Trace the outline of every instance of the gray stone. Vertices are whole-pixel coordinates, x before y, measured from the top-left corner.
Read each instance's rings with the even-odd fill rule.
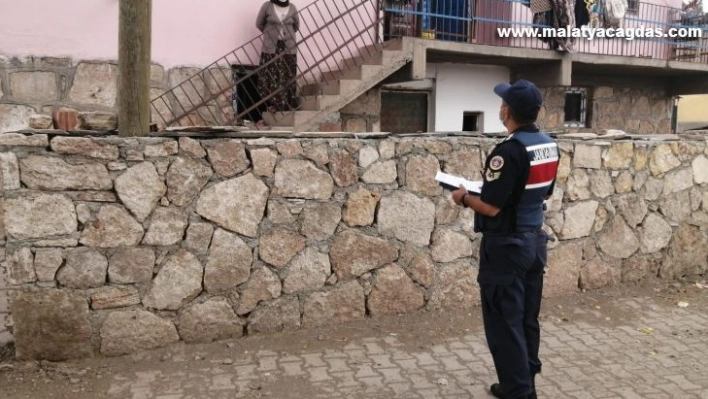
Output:
[[[130,168],[115,180],[115,185],[116,191],[120,199],[125,205],[135,216],[138,221],[142,222],[149,216],[159,201],[166,193],[167,187],[160,178],[154,165],[150,162],[142,162]]]
[[[235,140],[206,144],[208,157],[214,171],[223,177],[232,177],[247,169],[250,164],[245,151],[245,145]]]
[[[358,190],[349,194],[349,198],[343,211],[343,219],[346,224],[351,227],[358,226],[368,226],[372,224],[373,225],[376,207],[381,197],[381,193],[377,191],[370,191],[361,187]]]
[[[649,170],[654,177],[665,173],[681,165],[680,161],[674,154],[669,144],[663,144],[656,147],[652,152],[649,159]]]
[[[128,284],[148,282],[152,279],[156,258],[154,251],[150,248],[120,248],[110,256],[108,274],[110,283],[123,284]]]
[[[178,157],[171,165],[166,175],[167,189],[167,198],[174,204],[181,207],[188,205],[193,201],[212,176],[213,172],[210,168],[199,161],[188,157]]]
[[[150,312],[140,309],[126,310],[112,312],[108,314],[100,329],[101,345],[100,353],[105,356],[117,356],[130,354],[166,346],[179,341],[179,336],[173,323]]]
[[[222,229],[217,229],[214,233],[212,238],[204,274],[204,288],[211,294],[223,294],[231,291],[241,284],[247,281],[250,275],[250,271],[253,260],[253,253],[251,248],[237,235],[226,231]]]
[[[623,259],[629,257],[639,250],[640,243],[633,231],[627,224],[621,216],[616,216],[608,228],[599,238],[597,242],[599,247],[604,253],[613,257]]]
[[[369,146],[364,146],[359,152],[359,167],[366,168],[379,159],[379,155],[378,151],[375,147]]]
[[[396,163],[393,159],[388,161],[380,161],[372,164],[369,168],[361,177],[362,181],[369,184],[388,184],[396,182],[397,174]]]
[[[117,129],[118,125],[117,114],[110,112],[80,112],[78,116],[79,129],[98,131],[113,131]]]
[[[638,192],[642,189],[649,178],[649,173],[646,171],[639,171],[641,172],[636,172],[634,177],[633,188],[632,186],[633,191]]]
[[[694,213],[700,209],[702,200],[702,195],[701,190],[697,187],[695,186],[691,188],[690,193],[691,209]],[[708,193],[708,191],[705,192]]]
[[[385,140],[380,142],[379,147],[379,153],[381,159],[386,160],[394,157],[395,153],[395,142],[391,140]]]
[[[287,294],[313,291],[322,288],[331,273],[331,268],[328,255],[320,252],[312,247],[308,247],[303,251],[296,255],[291,264],[283,284],[283,292]]]
[[[334,183],[331,176],[327,173],[316,168],[315,165],[308,161],[291,159],[285,159],[280,161],[275,170],[275,194],[282,197],[289,198],[296,198],[322,200],[327,200],[331,197],[334,187]]]
[[[612,180],[609,173],[604,170],[594,170],[590,172],[589,176],[591,191],[593,195],[599,198],[605,198],[613,194],[615,190]]]
[[[574,169],[568,178],[566,186],[565,195],[568,200],[572,201],[589,199],[591,195],[589,188],[590,184],[590,180],[585,170],[581,169]]]
[[[294,256],[305,248],[305,238],[293,231],[283,228],[276,228],[260,236],[259,243],[259,255],[261,260],[277,268],[283,268]]]
[[[638,282],[645,278],[652,269],[654,272],[660,268],[658,264],[661,260],[650,259],[643,256],[634,256],[627,259],[624,259],[622,263],[621,280],[624,283],[629,283]]]
[[[177,322],[177,326],[178,332],[183,341],[190,343],[207,343],[215,341],[242,337],[243,333],[244,322],[237,316],[225,298],[212,298],[205,302],[191,306],[183,311],[179,316]]]
[[[15,250],[8,260],[8,267],[7,282],[11,285],[17,285],[33,283],[37,280],[33,264],[34,260],[33,255],[30,249],[31,248],[23,247]]]
[[[425,156],[412,156],[406,164],[406,174],[405,178],[406,186],[412,191],[427,196],[434,196],[442,194],[442,187],[432,178],[440,168],[439,162],[435,156],[431,155]]]
[[[58,282],[63,286],[74,289],[83,289],[96,288],[105,285],[107,276],[108,264],[106,257],[99,252],[90,248],[80,247],[67,250],[65,266],[59,270],[56,277]]]
[[[320,241],[327,239],[333,235],[342,217],[341,207],[336,203],[329,202],[329,203],[318,204],[316,207],[305,207],[301,213],[302,221],[300,232],[308,238]]]
[[[18,360],[38,360],[61,361],[88,357],[92,355],[91,337],[92,331],[89,319],[89,310],[87,300],[78,295],[67,291],[52,289],[45,289],[36,291],[19,291],[12,304],[12,309],[14,325],[15,355]]]
[[[144,157],[165,157],[177,154],[179,149],[177,141],[166,141],[159,143],[155,144],[147,145],[144,150]]]
[[[107,167],[109,171],[120,171],[125,170],[127,169],[127,165],[123,162],[112,161],[107,164]]]
[[[691,169],[686,168],[677,170],[667,173],[664,179],[663,195],[665,196],[673,193],[691,188],[693,185],[693,174]]]
[[[240,298],[240,303],[236,314],[243,315],[249,313],[262,301],[266,301],[280,297],[282,290],[281,282],[278,276],[265,267],[260,267],[253,272],[250,277]]]
[[[408,267],[412,279],[419,284],[426,288],[430,287],[433,282],[435,274],[435,266],[430,256],[426,253],[422,253],[412,259]]]
[[[158,207],[154,212],[151,218],[149,227],[142,241],[142,245],[159,246],[167,246],[177,244],[182,241],[188,222],[188,216],[179,209],[170,207]]]
[[[275,224],[287,224],[294,223],[296,219],[290,212],[286,204],[274,201],[269,201],[267,207],[267,216],[270,221]]]
[[[477,275],[478,269],[474,267],[470,267],[469,262],[459,261],[442,265],[438,271],[433,284],[430,298],[426,306],[428,310],[455,310],[470,309],[476,306],[480,303],[479,287],[477,283]]]
[[[290,140],[282,141],[276,144],[276,148],[281,155],[285,157],[294,157],[301,154],[303,150],[299,140],[295,139]]]
[[[53,282],[55,278],[57,270],[62,266],[64,260],[63,257],[63,250],[60,248],[39,248],[35,250],[34,267],[38,281],[43,282]]]
[[[633,183],[633,178],[629,171],[622,171],[616,179],[615,184],[615,191],[620,194],[624,193],[628,193],[632,191]]]
[[[566,240],[584,237],[589,235],[591,232],[595,221],[595,217],[599,204],[595,201],[584,201],[567,207],[564,212],[564,221],[563,228],[560,235],[562,239]]]
[[[340,233],[336,236],[331,246],[329,255],[333,270],[337,275],[339,282],[357,277],[369,271],[390,263],[395,262],[398,258],[398,250],[395,245],[381,238],[366,235],[355,230],[351,230]]]
[[[645,184],[645,192],[644,196],[646,200],[653,201],[657,200],[661,196],[663,189],[664,181],[650,176]]]
[[[634,147],[632,142],[615,142],[610,147],[603,157],[604,167],[608,169],[628,169],[631,165],[633,159]]]
[[[193,139],[188,137],[180,137],[178,141],[179,149],[180,153],[183,153],[198,158],[203,158],[206,156],[206,152],[198,140]]]
[[[272,177],[277,160],[277,154],[274,150],[267,148],[259,148],[257,149],[252,149],[249,151],[251,159],[253,163],[253,172],[255,176]]]
[[[14,100],[19,102],[32,103],[45,103],[57,101],[57,92],[56,75],[54,72],[36,71],[28,71],[26,72],[17,72],[9,73],[9,86]]]
[[[341,283],[330,290],[323,292],[316,292],[309,295],[305,300],[303,318],[303,325],[309,327],[316,327],[337,325],[355,320],[361,319],[365,317],[365,297],[363,287],[356,281],[350,281]]]
[[[337,150],[331,155],[329,163],[330,172],[337,186],[346,187],[355,184],[358,180],[358,172],[356,159],[345,150]]]
[[[20,160],[21,181],[30,189],[57,191],[72,190],[109,190],[113,188],[113,183],[105,165],[94,163],[78,165],[71,165],[59,158],[31,155]]]
[[[20,189],[20,178],[19,167],[16,155],[12,152],[5,153],[0,153],[0,186],[4,191],[8,191]]]
[[[202,290],[202,277],[204,273],[204,269],[196,256],[183,249],[179,249],[166,258],[143,301],[143,305],[147,308],[162,310],[177,310],[198,296]]]
[[[142,226],[124,209],[116,205],[104,205],[100,209],[96,218],[92,223],[86,225],[81,235],[80,244],[93,247],[106,248],[133,246],[137,246],[143,237],[144,231]]]
[[[101,144],[90,138],[82,137],[69,137],[57,136],[51,140],[51,147],[54,152],[67,155],[77,155],[100,159],[115,160],[119,158],[119,150],[117,145]]]
[[[662,215],[664,215],[669,221],[675,225],[688,219],[691,215],[690,194],[688,190],[681,191],[662,197],[659,203],[659,209]]]
[[[671,278],[680,278],[686,276],[704,275],[708,267],[706,260],[708,257],[708,238],[705,231],[697,227],[690,226],[686,224],[681,224],[676,230],[668,251],[667,256],[662,267],[662,277]]]
[[[400,191],[396,191],[392,195],[384,197],[380,200],[377,221],[379,233],[387,237],[394,237],[402,241],[421,246],[428,245],[435,221],[435,206],[433,202],[426,198],[420,198],[411,193]]]
[[[379,270],[376,274],[375,283],[368,299],[367,306],[372,316],[406,313],[414,311],[423,307],[425,303],[423,291],[419,288],[414,283],[401,267],[395,264],[391,264]]]
[[[600,169],[602,168],[602,147],[591,144],[575,144],[575,151],[573,159],[573,166],[577,168]]]
[[[33,140],[19,137],[21,135],[14,135],[10,137],[2,137],[7,132],[11,132],[28,128],[31,116],[35,114],[35,110],[31,107],[22,105],[4,104],[0,104],[0,145],[27,145],[20,142],[27,143]],[[6,144],[6,143],[14,142],[19,144]]]
[[[212,225],[208,223],[190,223],[190,224],[186,232],[186,237],[183,244],[184,248],[197,255],[203,255],[207,254],[208,248],[211,241],[214,230]]]
[[[633,228],[640,224],[644,219],[648,211],[648,207],[645,201],[636,194],[626,194],[614,198],[613,204],[617,209],[629,226]]]
[[[437,229],[433,234],[432,238],[431,253],[432,259],[437,262],[447,263],[462,258],[472,256],[473,250],[471,241],[466,235],[447,229]]]
[[[13,198],[5,198],[4,203],[4,224],[6,233],[9,238],[20,240],[43,238],[66,235],[76,232],[78,226],[76,213],[73,201],[64,195],[57,194],[29,193]]]
[[[117,65],[105,63],[87,63],[81,62],[76,68],[73,82],[68,97],[71,102],[86,105],[97,105],[109,108],[113,108],[116,104],[117,92],[117,83],[118,69]]]
[[[452,152],[449,156],[448,160],[444,163],[444,167],[443,171],[470,180],[481,180],[483,165],[481,153],[479,148],[465,148]],[[429,178],[433,179],[434,175]]]
[[[658,215],[654,213],[649,213],[639,229],[640,249],[642,253],[655,253],[665,248],[669,243],[672,237],[673,232],[671,226]]]
[[[251,174],[242,176],[218,183],[203,190],[197,202],[196,212],[203,217],[228,230],[250,237],[256,237],[258,233],[258,228],[264,214],[269,193],[269,189],[262,181]]]
[[[137,288],[130,286],[105,286],[93,292],[90,296],[92,309],[97,310],[111,309],[134,306],[140,304],[140,298]]]
[[[580,272],[580,287],[583,289],[595,289],[602,288],[617,282],[619,280],[620,268],[615,268],[610,264],[597,257],[584,264]]]
[[[2,125],[0,125],[0,146],[6,146],[11,147],[15,146],[22,147],[48,147],[49,143],[48,136],[45,134],[26,135],[17,133],[2,133]],[[0,104],[0,115],[2,115],[2,107],[6,105]],[[0,124],[4,120],[0,117]]]
[[[458,218],[460,210],[460,206],[454,203],[451,196],[446,196],[438,198],[436,206],[436,210],[435,221],[436,225],[442,225],[454,223]]]
[[[266,333],[274,333],[299,328],[301,324],[300,305],[297,297],[282,297],[268,302],[262,303],[249,315],[247,328],[249,334]]]
[[[321,167],[327,164],[329,160],[328,150],[328,146],[325,144],[315,144],[308,147],[304,150],[304,157],[313,161],[316,165]]]
[[[694,159],[691,164],[692,168],[693,178],[696,184],[704,184],[708,183],[708,158],[702,155]]]
[[[583,262],[583,246],[582,242],[573,242],[565,243],[561,242],[558,246],[553,249],[548,251],[548,264],[546,273],[544,277],[544,297],[554,297],[572,293],[578,291],[578,283],[580,276],[580,272]]]

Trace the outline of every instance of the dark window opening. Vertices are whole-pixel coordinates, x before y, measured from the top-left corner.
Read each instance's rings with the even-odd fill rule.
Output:
[[[477,112],[467,111],[463,113],[463,124],[462,131],[469,132],[483,132],[483,112]]]
[[[428,131],[428,101],[429,93],[417,91],[381,91],[381,131],[393,133],[416,133]]]
[[[255,123],[262,119],[261,113],[266,111],[266,106],[262,104],[252,109],[242,116],[246,110],[251,108],[261,100],[260,92],[258,89],[258,74],[253,74],[247,77],[248,74],[253,72],[258,66],[252,65],[232,65],[232,83],[233,87],[232,96],[232,108],[236,115],[241,115],[238,119],[238,122],[248,121]],[[246,79],[237,84],[242,78]]]
[[[586,95],[584,89],[571,89],[566,91],[565,95],[564,114],[564,126],[569,127],[586,127],[587,114]]]
[[[627,12],[635,14],[638,13],[639,4],[639,0],[627,0]]]

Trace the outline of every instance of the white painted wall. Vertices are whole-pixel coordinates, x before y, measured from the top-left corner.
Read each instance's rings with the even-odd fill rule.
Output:
[[[463,124],[463,112],[468,111],[478,111],[484,113],[484,133],[501,132],[506,130],[498,118],[501,100],[493,91],[494,86],[499,83],[510,81],[510,73],[507,67],[478,65],[444,64],[427,64],[427,70],[428,78],[435,79],[435,131],[439,132],[452,131],[461,131]]]

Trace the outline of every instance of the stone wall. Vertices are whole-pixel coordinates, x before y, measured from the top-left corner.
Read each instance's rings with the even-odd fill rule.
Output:
[[[433,179],[437,169],[479,180],[482,162],[496,140],[478,137],[392,137],[360,139],[327,137],[294,139],[100,138],[13,134],[0,134],[0,168],[2,179],[0,239],[13,318],[12,328],[18,357],[58,360],[95,354],[113,356],[165,345],[176,341],[199,342],[337,323],[372,316],[430,310],[463,309],[478,305],[477,256],[480,236],[472,230],[473,212],[455,205]],[[545,296],[554,296],[657,276],[668,279],[705,272],[708,255],[708,160],[705,142],[636,140],[576,141],[561,138],[562,158],[557,189],[548,207],[547,228],[559,238],[550,251]]]
[[[564,128],[564,121],[565,87],[543,88],[543,92],[545,104],[539,117],[540,125],[547,130],[592,131],[600,131],[604,129],[618,129],[634,134],[658,134],[671,132],[672,101],[663,87],[655,87],[649,84],[638,87],[634,85],[610,82],[605,81],[593,86],[577,86],[585,89],[587,94],[588,119],[586,128]]]

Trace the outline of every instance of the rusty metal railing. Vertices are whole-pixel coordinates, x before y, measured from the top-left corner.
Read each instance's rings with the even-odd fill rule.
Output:
[[[173,83],[175,87],[151,100],[154,121],[168,127],[201,126],[244,126],[257,129],[277,125],[281,119],[302,108],[303,96],[317,96],[323,86],[362,64],[367,58],[375,55],[382,47],[379,7],[378,0],[318,0],[298,10],[300,23],[294,46],[286,47],[283,52],[271,57],[262,57],[261,51],[266,33],[261,34],[202,69],[191,71],[184,80]],[[263,82],[275,79],[281,83],[278,87],[266,90]],[[285,68],[290,72],[285,78],[275,76],[276,70]],[[289,63],[289,52],[296,56],[297,64]],[[284,94],[288,97],[286,101],[272,102]]]
[[[651,31],[652,37],[636,37],[632,40],[618,37],[581,37],[565,40],[548,37],[554,33],[547,29],[545,38],[536,37],[546,28],[553,27],[551,13],[532,13],[529,0],[413,0],[403,1],[389,0],[384,3],[385,36],[391,38],[405,36],[507,47],[542,49],[562,49],[567,45],[572,52],[676,60],[708,64],[708,16],[704,13],[692,13],[676,8],[630,0],[628,10],[617,26],[626,29],[642,29],[646,32]],[[595,22],[590,11],[597,11],[597,22],[601,28],[614,27],[603,13],[603,9],[600,5],[596,10],[588,10],[586,23]],[[683,33],[682,37],[668,37],[673,33]]]

